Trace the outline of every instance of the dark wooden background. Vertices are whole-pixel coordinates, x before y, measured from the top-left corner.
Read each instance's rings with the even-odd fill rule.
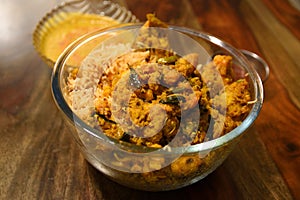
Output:
[[[190,186],[174,191],[153,193],[134,190],[119,185],[107,179],[84,160],[51,96],[50,87],[51,69],[44,64],[33,48],[31,40],[34,27],[41,17],[60,1],[2,0],[0,6],[0,134],[0,199],[150,199],[300,199],[300,88],[300,11],[289,1],[298,2],[294,0],[153,0],[118,0],[117,2],[131,10],[142,22],[147,12],[155,12],[158,17],[172,24],[181,25],[208,32],[230,43],[238,48],[252,51],[262,56],[269,63],[271,72],[269,78],[265,84],[265,100],[263,108],[258,118],[223,165],[203,180]]]

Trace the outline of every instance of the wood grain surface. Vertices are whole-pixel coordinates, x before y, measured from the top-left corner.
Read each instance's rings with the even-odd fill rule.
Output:
[[[270,65],[270,78],[264,83],[265,99],[262,111],[252,127],[247,132],[227,160],[214,172],[204,179],[190,186],[177,190],[165,192],[145,192],[124,187],[110,180],[85,161],[52,98],[50,87],[51,70],[41,59],[35,51],[31,43],[34,27],[42,16],[59,2],[54,0],[42,2],[31,0],[26,1],[18,0],[3,0],[0,7],[0,42],[0,152],[0,199],[104,199],[108,200],[125,199],[277,199],[300,199],[300,138],[299,134],[300,118],[300,13],[289,1],[275,0],[120,0],[115,1],[130,9],[141,21],[145,20],[145,14],[151,12],[170,24],[181,25],[210,33],[230,43],[237,48],[250,50],[263,57]]]

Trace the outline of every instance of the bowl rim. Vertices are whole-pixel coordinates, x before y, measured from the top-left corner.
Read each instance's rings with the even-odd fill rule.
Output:
[[[240,125],[224,135],[215,139],[192,145],[185,147],[176,147],[172,148],[172,151],[167,151],[165,152],[178,153],[193,153],[209,151],[216,149],[228,143],[241,135],[251,126],[258,116],[263,104],[264,96],[264,91],[262,81],[257,72],[249,62],[242,52],[226,42],[208,33],[190,28],[173,25],[169,25],[168,29],[176,31],[201,38],[225,49],[228,51],[238,59],[248,71],[247,71],[253,82],[253,85],[255,101],[250,111],[250,112]],[[122,24],[91,32],[82,36],[69,45],[58,58],[54,66],[51,78],[51,89],[52,95],[57,106],[67,117],[70,122],[75,124],[75,126],[102,141],[115,145],[119,145],[119,146],[140,152],[145,152],[157,150],[157,148],[148,147],[140,145],[137,145],[112,138],[109,137],[94,128],[91,127],[78,117],[72,110],[64,98],[63,93],[60,87],[60,78],[62,66],[70,53],[77,47],[92,37],[96,37],[104,35],[114,31],[132,29],[141,27],[143,23],[138,23],[134,24]]]

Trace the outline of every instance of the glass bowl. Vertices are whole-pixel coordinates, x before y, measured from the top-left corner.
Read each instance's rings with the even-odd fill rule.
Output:
[[[66,44],[59,44],[55,44],[61,51],[71,43],[73,38],[76,39],[80,36],[88,32],[100,28],[98,27],[104,28],[108,26],[107,23],[109,23],[111,18],[112,19],[117,21],[111,21],[111,25],[115,25],[117,23],[115,22],[122,23],[138,22],[138,19],[129,11],[124,7],[110,1],[86,0],[76,0],[72,1],[65,2],[59,5],[46,14],[39,22],[36,27],[33,33],[33,44],[36,50],[43,60],[48,66],[53,67],[56,60],[57,55],[49,55],[49,53],[45,51],[45,39],[51,31],[55,29],[59,25],[67,20],[71,20],[69,14],[87,14],[91,15],[89,19],[87,16],[86,21],[77,20],[77,27],[74,27],[74,29],[83,29],[79,32],[70,29],[70,35]],[[103,25],[99,19],[93,19],[92,15],[96,16],[97,15],[106,17],[110,17],[102,20],[106,22]],[[83,27],[79,27],[81,22],[81,24],[85,23]],[[91,24],[87,24],[88,21]],[[62,45],[60,49],[59,45]]]
[[[88,109],[92,109],[95,86],[99,82],[98,72],[102,73],[105,66],[100,58],[114,58],[126,51],[126,44],[132,45],[136,43],[141,24],[135,24],[110,28],[93,32],[77,40],[64,51],[55,64],[52,76],[52,94],[55,102],[70,126],[70,130],[87,161],[97,169],[114,181],[126,186],[141,190],[154,191],[172,190],[186,186],[201,180],[223,163],[233,149],[240,138],[253,123],[260,112],[263,102],[263,87],[261,79],[253,66],[241,52],[230,45],[211,35],[184,27],[172,26],[162,29],[168,36],[172,49],[182,55],[186,55],[186,53],[195,52],[199,54],[199,63],[206,64],[217,54],[223,54],[230,55],[233,59],[236,74],[246,73],[249,81],[252,104],[250,112],[239,126],[223,136],[199,144],[178,146],[167,145],[162,148],[155,148],[136,145],[109,137],[90,124],[89,115],[84,114]],[[88,87],[83,86],[83,92],[92,98],[87,98],[85,103],[87,110],[75,110],[75,99],[82,97],[71,98],[68,89],[68,76],[75,70],[87,67],[81,74],[96,72],[90,77]],[[80,49],[93,44],[93,51],[82,62],[80,66],[72,66],[67,62]],[[117,44],[118,48],[110,49]]]

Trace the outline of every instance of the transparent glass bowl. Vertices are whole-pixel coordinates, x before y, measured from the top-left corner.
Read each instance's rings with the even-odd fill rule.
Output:
[[[52,77],[52,91],[54,100],[70,126],[70,130],[87,161],[100,171],[111,179],[123,185],[141,190],[154,191],[172,190],[186,186],[202,179],[212,172],[223,163],[233,149],[240,138],[253,123],[257,117],[261,109],[263,102],[263,87],[261,79],[253,66],[248,61],[241,52],[230,45],[211,35],[187,28],[174,26],[169,26],[168,30],[180,35],[190,38],[200,46],[202,51],[206,54],[203,60],[211,58],[216,54],[222,53],[232,56],[234,65],[245,71],[248,74],[253,104],[250,112],[241,125],[225,135],[213,140],[185,147],[164,148],[160,150],[135,145],[110,138],[101,132],[90,126],[78,115],[74,113],[69,101],[68,91],[66,92],[67,77],[70,72],[75,66],[68,65],[68,61],[75,53],[86,45],[94,44],[96,48],[98,44],[108,45],[112,42],[120,43],[128,41],[134,40],[134,31],[140,29],[141,23],[136,25],[120,26],[97,31],[80,38],[67,48],[59,58],[55,65]],[[189,44],[176,39],[172,41],[183,48],[191,49]],[[122,36],[116,39],[115,37],[124,33],[127,37]]]
[[[138,22],[138,19],[129,11],[124,7],[110,1],[94,0],[74,0],[72,1],[64,2],[53,9],[49,12],[40,20],[35,29],[33,33],[33,44],[36,50],[43,60],[49,67],[53,67],[56,61],[48,57],[43,50],[44,46],[43,45],[44,37],[58,24],[64,21],[68,17],[67,13],[71,13],[96,14],[102,16],[106,16],[116,20],[121,23],[131,23]],[[93,24],[90,25],[93,26]]]

